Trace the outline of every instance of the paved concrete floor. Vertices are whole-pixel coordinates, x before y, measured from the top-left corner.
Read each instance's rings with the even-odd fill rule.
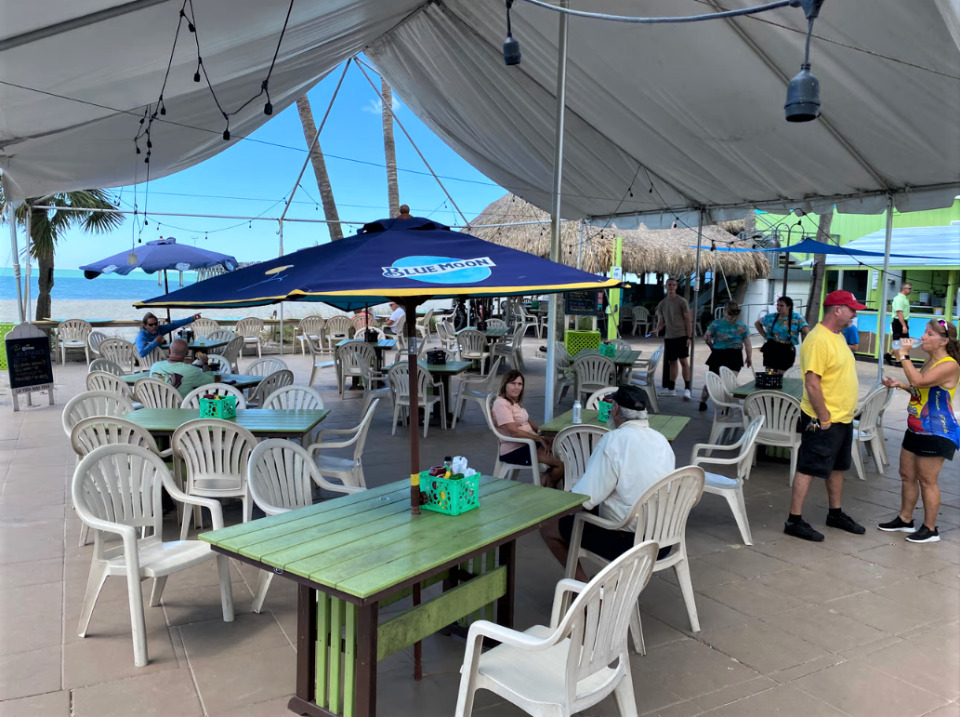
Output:
[[[733,716],[828,717],[956,717],[960,712],[960,474],[954,461],[940,478],[944,501],[939,521],[943,542],[918,546],[874,529],[877,518],[891,518],[899,507],[898,461],[906,395],[901,393],[887,414],[887,446],[893,465],[879,475],[870,460],[866,482],[848,477],[843,508],[869,528],[864,537],[823,528],[826,496],[819,486],[813,490],[804,516],[827,534],[824,544],[802,543],[781,534],[789,496],[787,470],[783,464],[760,462],[745,490],[755,546],[745,547],[723,500],[706,495],[690,517],[688,543],[702,632],[692,635],[673,574],[658,573],[641,597],[648,656],[633,656],[632,667],[640,714],[666,717]],[[249,613],[257,572],[243,565],[233,568],[237,621],[226,625],[220,619],[216,575],[211,563],[170,578],[160,608],[146,608],[151,663],[145,668],[134,667],[124,581],[114,577],[105,586],[85,640],[75,635],[92,547],[77,547],[79,524],[69,505],[69,485],[75,460],[59,423],[62,404],[83,389],[84,364],[57,367],[57,408],[33,407],[13,415],[7,390],[0,399],[0,717],[220,716],[281,717],[294,686],[295,594],[290,582],[275,579],[262,614]],[[382,715],[450,715],[454,709],[463,642],[438,636],[425,641],[425,678],[415,683],[409,650],[380,665],[379,694]],[[521,542],[517,627],[547,622],[553,587],[563,573],[535,534]],[[421,446],[425,466],[447,454],[464,454],[479,470],[491,470],[495,445],[474,403],[455,432],[433,429]],[[408,435],[402,427],[391,437],[389,410],[378,411],[364,457],[369,486],[404,478]],[[695,416],[674,447],[681,465],[709,432],[709,414],[697,413],[697,403],[665,398],[662,411]],[[329,369],[316,382],[333,412],[324,427],[347,427],[357,423],[359,400],[338,398]],[[527,405],[535,419],[542,415],[544,362],[531,354],[538,341],[529,342]],[[480,715],[515,715],[521,712],[486,695],[477,702]],[[301,383],[309,376],[306,359],[285,357]],[[860,363],[862,394],[874,383],[875,367]],[[610,699],[588,714],[616,715]],[[653,342],[635,342],[648,354]]]

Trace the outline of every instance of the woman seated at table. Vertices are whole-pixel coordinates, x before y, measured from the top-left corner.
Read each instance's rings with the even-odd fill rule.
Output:
[[[506,373],[500,387],[499,394],[492,406],[492,418],[500,433],[515,438],[531,439],[539,444],[535,460],[550,467],[541,476],[541,485],[554,488],[562,482],[564,470],[562,463],[553,453],[549,442],[538,434],[539,427],[529,419],[528,413],[522,406],[524,390],[524,377],[520,371],[512,370]],[[533,458],[528,444],[502,440],[499,444],[499,455],[502,462],[512,465],[531,466]]]
[[[767,314],[763,319],[756,322],[755,327],[765,342],[760,350],[764,357],[764,367],[771,370],[775,373],[782,374],[793,366],[796,356],[796,346],[800,344],[800,336],[806,337],[810,330],[803,316],[793,311],[794,303],[790,297],[783,296],[778,300],[776,313]]]
[[[720,375],[720,366],[724,366],[738,374],[745,363],[748,368],[752,367],[752,348],[749,336],[749,330],[744,323],[739,320],[741,310],[737,302],[731,300],[724,305],[724,317],[714,321],[709,325],[705,334],[705,341],[712,351],[706,362],[709,372]],[[708,391],[704,384],[699,407],[700,412],[707,410]]]

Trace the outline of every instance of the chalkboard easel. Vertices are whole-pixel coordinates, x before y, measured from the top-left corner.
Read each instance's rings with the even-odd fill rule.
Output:
[[[31,394],[35,391],[47,391],[50,405],[54,405],[54,384],[49,337],[40,330],[27,323],[22,323],[7,333],[4,340],[13,406],[14,412],[19,411],[19,394],[27,394],[27,406],[31,405]]]

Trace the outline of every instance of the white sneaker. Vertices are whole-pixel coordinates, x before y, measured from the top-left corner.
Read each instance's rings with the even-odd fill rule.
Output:
[[[662,397],[667,397],[676,396],[677,394],[675,389],[661,389],[657,391],[657,396]]]
[[[690,401],[692,397],[691,398],[691,393],[689,389],[684,389],[683,394],[683,400],[686,401]]]

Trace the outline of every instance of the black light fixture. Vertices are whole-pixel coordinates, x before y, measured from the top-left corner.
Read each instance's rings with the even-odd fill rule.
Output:
[[[508,66],[519,65],[521,61],[521,55],[519,43],[512,35],[511,28],[510,13],[514,0],[505,0],[506,6],[506,15],[507,37],[503,46],[503,53],[505,64]]]
[[[814,22],[818,15],[824,0],[798,0],[797,4],[802,5],[808,22],[808,26],[805,47],[805,56],[799,73],[791,79],[788,85],[786,102],[784,107],[786,121],[791,122],[807,122],[817,119],[820,115],[820,106],[819,81],[810,71],[809,53],[810,43]]]

